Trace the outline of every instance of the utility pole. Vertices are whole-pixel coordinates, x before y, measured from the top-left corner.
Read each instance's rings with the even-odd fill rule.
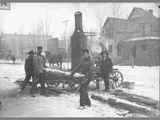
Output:
[[[70,20],[65,20],[61,22],[64,23],[65,27],[64,32],[64,36],[65,46],[67,57],[66,55],[67,59],[66,62],[67,60],[67,67],[69,70],[69,50],[68,43],[69,43],[67,39],[66,40],[66,35],[67,31],[68,23]]]

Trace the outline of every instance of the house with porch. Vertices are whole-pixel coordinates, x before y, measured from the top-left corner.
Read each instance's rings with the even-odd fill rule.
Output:
[[[117,64],[119,64],[124,61],[130,61],[130,56],[129,58],[128,54],[129,53],[121,53],[125,51],[120,51],[120,49],[124,49],[120,47],[122,47],[122,43],[125,44],[124,40],[125,41],[129,42],[131,40],[135,38],[136,39],[141,41],[141,40],[146,38],[144,37],[151,37],[149,38],[159,37],[160,35],[159,22],[159,18],[158,18],[153,14],[153,10],[149,9],[150,10],[145,10],[141,8],[136,8],[135,6],[131,12],[128,18],[126,19],[110,17],[107,18],[103,26],[101,33],[101,35],[105,40],[108,44],[107,48],[108,48],[109,53],[112,58],[114,63]],[[150,39],[148,45],[152,40],[155,41],[155,39]],[[128,57],[123,57],[126,56],[128,56]],[[148,39],[147,40],[148,42]],[[127,54],[125,55],[124,54]]]

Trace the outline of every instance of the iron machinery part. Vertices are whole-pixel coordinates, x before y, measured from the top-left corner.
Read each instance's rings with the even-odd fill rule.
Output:
[[[113,72],[111,74],[110,78],[112,82],[112,86],[113,88],[117,88],[120,87],[123,82],[124,78],[123,80],[123,74],[118,70],[113,70]]]

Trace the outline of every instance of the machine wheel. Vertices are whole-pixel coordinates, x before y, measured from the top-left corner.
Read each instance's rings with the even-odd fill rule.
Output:
[[[123,80],[123,76],[121,72],[117,70],[116,70],[114,71],[113,72],[111,76],[112,84],[112,86],[113,88],[117,88],[122,84]]]

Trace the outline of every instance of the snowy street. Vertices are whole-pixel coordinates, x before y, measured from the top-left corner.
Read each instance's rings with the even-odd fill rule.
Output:
[[[133,114],[121,109],[117,109],[109,105],[96,100],[91,98],[92,106],[83,110],[79,109],[79,94],[75,93],[71,93],[61,94],[57,96],[56,95],[52,95],[48,97],[41,96],[36,94],[36,97],[31,97],[29,94],[29,89],[26,89],[22,95],[19,95],[18,92],[19,86],[15,82],[16,80],[24,78],[25,74],[24,73],[23,63],[15,64],[5,64],[0,63],[0,99],[2,103],[2,107],[0,111],[0,116],[3,117],[129,117],[146,116],[148,115],[137,114]],[[137,95],[147,97],[155,101],[159,101],[159,67],[140,67],[136,66],[133,70],[130,66],[114,66],[117,68],[123,73],[124,78],[124,82],[128,82],[133,83],[133,87],[129,89],[124,87],[118,89],[125,91],[125,93]],[[120,99],[124,96],[117,97],[110,93],[106,93],[103,91],[98,90],[89,92],[90,98],[92,94],[100,96],[106,99],[110,98],[111,99],[116,99],[123,102],[133,105],[137,103],[130,102],[124,99]]]

